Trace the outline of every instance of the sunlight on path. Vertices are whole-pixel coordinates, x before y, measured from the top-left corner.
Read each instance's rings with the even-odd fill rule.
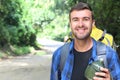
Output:
[[[37,42],[44,47],[42,48],[45,49],[46,49],[52,52],[54,52],[56,49],[64,44],[64,42],[55,41],[53,40],[49,40],[44,38],[40,39],[42,38],[37,38]]]

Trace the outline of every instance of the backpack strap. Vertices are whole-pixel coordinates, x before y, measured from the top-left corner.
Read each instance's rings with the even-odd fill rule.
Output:
[[[62,71],[64,67],[65,63],[66,60],[70,49],[69,50],[70,43],[65,43],[62,48],[61,50],[61,54],[60,58],[61,56],[60,61],[60,71]],[[106,53],[106,45],[100,42],[97,42],[97,55],[100,60],[102,58],[104,62],[105,67],[107,67]]]
[[[102,41],[104,38],[107,31],[104,29],[104,30],[101,37],[100,37],[98,41]]]
[[[108,46],[112,47],[110,44],[110,40],[109,42],[108,38],[105,38],[108,43]]]
[[[101,42],[97,42],[97,55],[99,60],[101,60],[101,58],[104,62],[104,66],[107,67],[107,63],[106,54],[106,45]]]
[[[62,71],[64,67],[65,63],[66,60],[69,52],[69,49],[70,43],[65,43],[62,48],[61,50],[61,54],[60,58],[61,56],[60,61],[60,71]]]
[[[110,43],[109,39],[106,37],[105,36],[107,32],[107,30],[105,28],[104,30],[101,37],[97,40],[100,41],[100,42],[104,40],[105,38],[108,44],[108,46],[111,46]]]

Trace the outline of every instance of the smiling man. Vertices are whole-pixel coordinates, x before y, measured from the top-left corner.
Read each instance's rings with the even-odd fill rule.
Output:
[[[72,32],[74,36],[74,38],[70,43],[68,47],[69,47],[69,51],[65,54],[68,54],[64,65],[62,71],[60,68],[61,64],[60,64],[62,59],[63,59],[61,55],[62,53],[62,51],[65,45],[64,45],[59,48],[54,52],[52,60],[51,73],[51,79],[49,80],[87,80],[85,76],[85,71],[88,65],[94,62],[99,60],[98,56],[97,55],[97,44],[98,42],[94,40],[94,39],[90,37],[90,35],[92,31],[92,27],[95,23],[95,22],[92,10],[88,4],[81,2],[75,5],[75,6],[71,8],[69,15],[70,27]],[[94,78],[93,76],[93,80],[111,80],[111,77],[113,77],[113,80],[120,80],[120,61],[119,61],[117,53],[111,48],[107,46],[106,47],[106,58],[108,67],[104,68],[102,67],[100,68],[100,72],[96,72]],[[66,49],[67,51],[67,48]]]

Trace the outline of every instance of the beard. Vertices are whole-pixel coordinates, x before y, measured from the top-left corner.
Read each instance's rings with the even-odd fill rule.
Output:
[[[92,29],[93,28],[89,29],[90,30],[83,34],[78,33],[80,32],[74,32],[73,30],[73,34],[76,39],[80,40],[84,40],[90,37],[91,31],[92,33]]]

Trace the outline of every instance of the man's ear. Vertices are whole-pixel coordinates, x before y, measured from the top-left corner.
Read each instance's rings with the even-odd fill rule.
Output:
[[[95,25],[95,20],[93,20],[92,27],[96,26]]]

